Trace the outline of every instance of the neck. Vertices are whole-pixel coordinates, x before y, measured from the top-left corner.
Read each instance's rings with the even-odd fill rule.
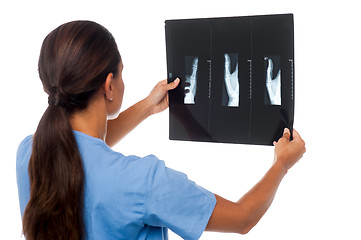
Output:
[[[90,102],[87,108],[83,110],[75,112],[70,116],[70,122],[73,130],[81,132],[93,137],[102,139],[104,141],[106,136],[107,122],[107,118],[105,105],[103,101],[97,101],[95,100]]]

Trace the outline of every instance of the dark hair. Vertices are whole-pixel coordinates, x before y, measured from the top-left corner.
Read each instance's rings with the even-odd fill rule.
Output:
[[[89,101],[105,82],[108,73],[118,74],[118,68],[121,58],[115,40],[109,31],[99,24],[88,21],[74,21],[62,25],[54,30],[45,38],[41,49],[38,66],[40,76],[45,92],[49,94],[49,105],[42,117],[33,138],[32,154],[30,158],[28,169],[30,184],[30,199],[26,207],[23,217],[23,231],[27,240],[56,239],[85,239],[85,231],[83,217],[84,193],[84,173],[82,161],[69,120],[69,115],[79,110],[86,108]]]

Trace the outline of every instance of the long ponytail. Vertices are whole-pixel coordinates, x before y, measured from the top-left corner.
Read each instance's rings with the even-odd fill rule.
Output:
[[[30,158],[28,169],[30,185],[30,199],[25,209],[23,217],[23,232],[28,240],[69,239],[76,240],[84,239],[86,234],[83,218],[84,192],[84,184],[85,180],[82,160],[78,149],[76,140],[68,117],[73,113],[85,109],[89,101],[105,82],[106,77],[109,73],[118,74],[118,65],[121,60],[114,38],[105,28],[96,23],[88,21],[74,21],[60,26],[51,32],[44,40],[39,59],[39,75],[45,91],[49,94],[49,105],[42,117],[33,138],[32,154]]]
[[[31,195],[30,200],[26,208],[23,220],[24,224],[24,232],[28,240],[49,239],[83,239],[84,233],[84,228],[82,218],[82,209],[84,178],[84,173],[81,158],[77,146],[67,115],[63,107],[50,104],[39,123],[37,130],[33,138],[33,149],[28,168],[31,185],[30,191]]]

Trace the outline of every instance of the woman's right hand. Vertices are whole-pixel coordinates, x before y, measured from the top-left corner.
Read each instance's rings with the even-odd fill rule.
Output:
[[[278,141],[273,143],[275,147],[275,160],[274,164],[282,164],[286,172],[302,157],[306,150],[304,141],[296,130],[293,130],[293,139],[292,141],[288,140],[290,139],[290,130],[286,128],[285,127],[283,135]]]
[[[168,84],[166,79],[159,82],[158,83],[153,89],[149,95],[144,99],[149,104],[147,104],[152,110],[151,109],[151,114],[155,114],[163,111],[168,108],[169,104],[168,99],[168,91],[171,90],[175,89],[179,84],[181,79],[177,78],[172,82]]]

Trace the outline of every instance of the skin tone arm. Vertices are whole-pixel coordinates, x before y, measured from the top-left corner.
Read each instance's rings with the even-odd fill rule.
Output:
[[[289,169],[302,157],[306,150],[305,147],[305,143],[296,130],[293,131],[294,137],[293,141],[289,141],[290,133],[288,129],[285,129],[283,136],[278,142],[274,142],[275,149],[274,162],[272,166],[260,181],[247,193],[237,202],[231,202],[217,195],[216,194],[217,203],[206,228],[207,231],[230,232],[245,234],[249,232],[254,227],[269,208],[274,198],[279,185]]]
[[[167,84],[167,80],[160,81],[146,98],[140,101],[119,114],[117,118],[113,120],[108,120],[107,125],[107,131],[105,141],[109,146],[113,146],[130,132],[144,120],[148,117],[153,114],[158,113],[164,110],[168,107],[168,91],[173,89],[177,87],[180,81],[177,77],[177,79],[171,83]]]

